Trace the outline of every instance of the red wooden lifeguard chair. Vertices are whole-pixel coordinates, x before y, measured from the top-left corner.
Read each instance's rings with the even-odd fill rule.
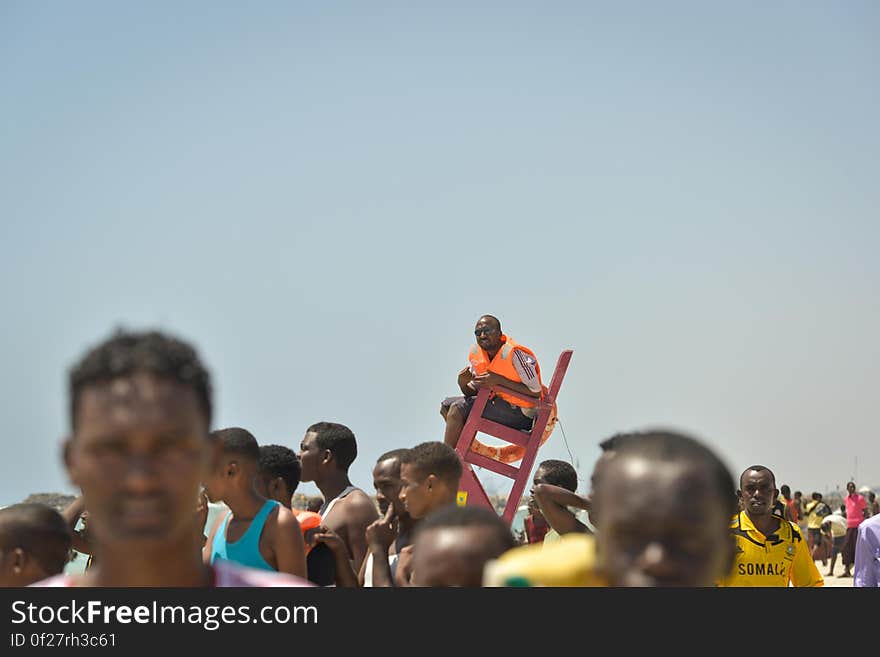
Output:
[[[463,471],[459,487],[459,505],[476,504],[495,510],[472,466],[478,466],[514,480],[501,517],[510,526],[536,457],[537,452],[554,409],[555,402],[572,355],[573,350],[564,350],[558,358],[548,391],[538,403],[538,413],[530,431],[514,429],[481,417],[491,392],[499,389],[508,394],[533,403],[534,398],[526,396],[502,386],[483,387],[478,393],[462,430],[455,449],[463,463]],[[524,447],[525,451],[518,467],[475,452],[470,448],[478,432]]]

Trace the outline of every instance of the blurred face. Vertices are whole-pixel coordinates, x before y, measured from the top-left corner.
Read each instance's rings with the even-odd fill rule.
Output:
[[[747,512],[751,517],[769,516],[772,512],[772,506],[777,497],[778,492],[770,472],[766,470],[760,471],[750,470],[743,473],[740,483],[740,492],[741,508]]]
[[[714,586],[716,580],[728,573],[732,563],[734,545],[729,530],[730,518],[728,508],[714,491],[707,475],[691,463],[659,463],[634,455],[617,455],[608,465],[606,474],[596,491],[597,502],[602,506],[602,529],[597,534],[597,551],[601,570],[611,586],[665,587],[670,586],[701,587]]]
[[[413,551],[413,585],[424,587],[481,587],[484,566],[487,561],[500,555],[493,552],[485,547],[497,543],[492,531],[485,527],[473,526],[471,527],[447,527],[432,529],[421,533],[417,539]]]
[[[89,514],[89,532],[94,539],[106,545],[133,542],[143,547],[158,546],[184,534],[191,539],[195,503],[210,458],[206,419],[192,387],[142,373],[85,388],[79,401],[77,426],[65,449],[65,459],[70,478],[82,491]]]
[[[400,475],[400,463],[395,457],[378,462],[373,468],[373,480],[377,501],[381,514],[385,515],[390,505],[394,507],[394,512],[398,517],[406,512],[403,504],[400,499],[401,482]]]
[[[401,464],[400,478],[401,487],[399,496],[407,513],[412,517],[417,519],[426,516],[430,508],[431,492],[431,476],[426,477],[419,472],[413,464]]]
[[[301,465],[301,482],[311,482],[315,480],[318,472],[318,467],[322,460],[324,451],[317,445],[317,434],[314,432],[307,432],[304,437],[301,443],[298,455]]]
[[[846,487],[846,491],[847,490],[849,494],[851,494],[855,493],[856,488],[854,483],[853,482],[849,482]]]
[[[490,319],[480,318],[475,326],[475,336],[477,344],[483,349],[488,352],[494,352],[501,348],[501,332],[496,323]]]

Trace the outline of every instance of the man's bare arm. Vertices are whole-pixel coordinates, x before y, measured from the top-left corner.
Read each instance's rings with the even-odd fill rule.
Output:
[[[346,528],[349,548],[351,553],[353,567],[357,572],[365,559],[368,548],[365,533],[366,529],[379,515],[374,503],[364,495],[352,500],[351,508],[346,509]]]
[[[335,532],[323,526],[317,528],[313,538],[315,543],[325,543],[333,554],[335,567],[335,583],[337,587],[343,588],[358,588],[360,584],[348,557],[348,551],[342,538]]]
[[[412,576],[413,550],[413,545],[408,545],[403,548],[399,554],[395,576],[395,583],[397,587],[408,587],[412,586],[411,580]]]
[[[542,483],[534,486],[531,492],[539,506],[542,514],[549,524],[557,533],[562,534],[574,532],[587,532],[587,527],[575,517],[568,507],[582,508],[588,511],[591,510],[591,504],[589,500],[562,487]]]
[[[291,511],[284,507],[279,505],[277,515],[275,519],[276,526],[273,538],[274,539],[273,550],[275,554],[278,571],[287,573],[306,579],[306,568],[305,545],[302,535],[301,526]]]

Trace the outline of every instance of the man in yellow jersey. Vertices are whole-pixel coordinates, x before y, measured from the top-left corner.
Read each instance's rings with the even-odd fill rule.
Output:
[[[719,586],[734,587],[816,587],[824,585],[824,581],[811,557],[809,549],[799,527],[794,523],[772,513],[772,505],[778,494],[774,474],[764,465],[752,465],[741,474],[740,485],[737,495],[740,500],[741,510],[731,521],[731,532],[736,542],[736,554],[733,568],[728,576],[719,581]]]

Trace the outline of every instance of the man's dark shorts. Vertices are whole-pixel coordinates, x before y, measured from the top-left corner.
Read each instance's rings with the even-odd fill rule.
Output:
[[[526,416],[519,407],[511,404],[496,395],[488,400],[482,417],[515,429],[524,430],[531,430],[533,423],[533,418]],[[476,396],[469,397],[460,396],[445,398],[440,405],[448,409],[454,405],[462,411],[464,418],[468,416],[475,400]]]

